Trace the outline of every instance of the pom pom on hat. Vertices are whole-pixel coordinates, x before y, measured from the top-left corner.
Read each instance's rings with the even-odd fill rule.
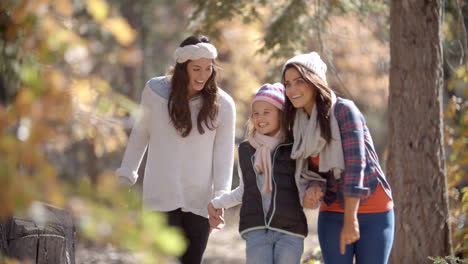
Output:
[[[279,83],[269,84],[271,83],[267,83],[263,85],[262,85],[255,95],[251,103],[251,107],[255,101],[265,101],[272,104],[280,110],[283,110],[285,102],[285,92],[283,84]]]
[[[310,52],[312,53],[298,55],[291,58],[284,64],[283,69],[283,74],[287,65],[292,63],[296,63],[301,65],[305,67],[309,70],[316,74],[318,76],[327,84],[326,74],[327,68],[326,64],[323,61],[320,57],[320,55],[316,52]]]

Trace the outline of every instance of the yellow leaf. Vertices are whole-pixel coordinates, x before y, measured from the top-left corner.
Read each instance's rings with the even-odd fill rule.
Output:
[[[61,15],[63,16],[70,17],[73,13],[73,6],[70,0],[55,0],[53,4],[53,8]]]
[[[85,130],[87,138],[96,138],[96,130],[93,128],[87,128],[86,132]],[[95,145],[97,145],[96,143]]]
[[[101,94],[107,94],[111,92],[112,90],[112,89],[107,81],[99,78],[92,78],[91,81],[92,85],[96,90],[98,92]]]
[[[34,99],[34,97],[30,90],[26,87],[22,87],[18,93],[15,104],[16,104],[16,109],[19,115],[21,116],[26,115],[30,113],[31,107],[31,105]]]
[[[94,103],[97,95],[95,91],[91,89],[89,80],[82,80],[75,82],[72,86],[72,91],[74,98],[78,100],[81,103],[86,104],[90,104]]]
[[[9,112],[7,112],[7,109],[1,106],[0,107],[0,131],[4,131],[2,130],[9,126],[12,120],[10,119],[12,119]]]
[[[131,47],[133,48],[126,49],[120,52],[119,55],[119,60],[121,64],[128,66],[138,66],[142,61],[142,57],[143,57],[141,49],[135,47]]]
[[[57,27],[53,28],[49,25],[45,25],[44,28],[46,32],[46,40],[47,45],[50,49],[50,50],[54,51],[58,50],[62,48],[66,45],[84,45],[82,39],[72,31]],[[45,28],[48,27],[50,28]]]
[[[463,66],[461,67],[459,67],[455,74],[457,78],[464,78],[462,77],[466,76],[467,72],[467,68]]]
[[[66,86],[68,83],[66,78],[61,71],[57,70],[50,70],[44,74],[48,86],[54,89],[59,90],[63,90],[67,87]]]
[[[121,146],[120,142],[116,136],[109,136],[104,142],[106,150],[106,152],[112,152],[110,153],[117,151]]]
[[[96,190],[102,195],[114,193],[118,186],[118,183],[114,174],[110,171],[105,171],[99,175],[97,179],[98,179]]]
[[[87,3],[87,9],[88,11],[93,17],[96,21],[100,22],[106,18],[108,14],[109,8],[107,2],[104,0],[88,0]]]
[[[101,140],[95,140],[94,146],[94,150],[95,154],[98,158],[102,157],[102,156],[105,152],[105,147],[104,143],[101,142]]]
[[[168,254],[173,255],[179,256],[185,251],[186,247],[186,242],[180,233],[180,230],[174,227],[168,227],[158,231],[155,237],[155,245],[164,252]]]
[[[130,44],[134,41],[136,37],[136,33],[127,22],[126,20],[121,17],[114,17],[116,18],[112,18],[106,19],[103,23],[103,27],[107,30],[112,33],[119,43],[126,46]]]
[[[11,17],[15,25],[16,24],[20,24],[25,17],[31,12],[31,7],[30,9],[31,3],[31,1],[23,0],[20,4],[19,3],[13,11]]]
[[[122,108],[119,107],[119,109],[118,107],[115,113],[116,116],[120,117],[124,117],[129,115],[129,113],[126,109]]]
[[[12,13],[12,19],[15,25],[16,24],[21,24],[25,18],[26,18],[30,15],[32,15],[41,16],[44,12],[44,10],[47,10],[47,5],[51,4],[50,3],[50,0],[39,0],[35,1],[27,0],[22,0],[21,3],[16,6]]]
[[[7,258],[5,259],[6,263],[7,264],[27,264],[31,262],[28,261],[22,262],[22,261],[12,258]]]

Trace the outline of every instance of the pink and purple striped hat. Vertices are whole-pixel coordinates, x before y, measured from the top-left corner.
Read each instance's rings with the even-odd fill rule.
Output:
[[[251,107],[255,101],[265,101],[272,104],[280,110],[283,110],[285,102],[285,92],[283,84],[279,83],[269,84],[271,83],[267,83],[263,85],[262,85],[255,95],[251,103]]]

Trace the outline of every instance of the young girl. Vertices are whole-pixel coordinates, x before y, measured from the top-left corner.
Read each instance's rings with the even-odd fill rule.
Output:
[[[292,156],[299,164],[296,170],[309,170],[316,174],[320,174],[326,181],[326,185],[319,181],[311,181],[310,188],[306,191],[304,205],[310,206],[317,202],[321,185],[325,191],[321,205],[318,222],[318,234],[323,257],[326,264],[351,264],[355,256],[357,264],[386,264],[390,254],[394,233],[394,217],[391,190],[381,169],[365,119],[352,101],[336,97],[327,84],[326,75],[327,67],[316,52],[296,56],[288,60],[284,65],[282,78],[285,86],[287,98],[283,118],[285,127],[294,137]]]
[[[171,76],[156,77],[148,81],[142,93],[141,105],[143,110],[142,117],[136,122],[130,135],[121,166],[116,173],[122,182],[132,184],[136,182],[138,177],[137,173],[144,153],[148,149],[143,186],[143,202],[146,210],[165,212],[170,225],[179,227],[183,231],[189,246],[180,259],[183,264],[200,264],[206,247],[210,228],[206,205],[213,198],[231,190],[233,156],[234,152],[235,106],[231,97],[217,86],[215,63],[217,51],[206,36],[191,36],[183,41],[174,53],[175,65]]]
[[[249,134],[248,140],[240,144],[238,150],[238,169],[240,180],[240,184],[236,189],[213,200],[208,206],[211,224],[222,220],[214,210],[222,208],[228,208],[241,203],[239,230],[241,235],[246,241],[246,257],[247,263],[278,264],[287,264],[300,263],[304,239],[307,234],[307,222],[300,201],[294,177],[295,161],[290,158],[292,143],[284,143],[285,136],[281,122],[281,114],[284,104],[284,89],[281,83],[263,85],[256,94],[251,104],[252,115],[250,120],[252,128]]]

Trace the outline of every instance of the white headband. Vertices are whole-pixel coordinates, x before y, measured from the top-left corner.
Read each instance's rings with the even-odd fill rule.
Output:
[[[196,60],[202,58],[215,59],[217,56],[217,51],[215,47],[211,44],[209,43],[198,43],[194,45],[189,45],[182,47],[177,48],[174,53],[174,59],[175,59],[177,63],[183,63],[187,61],[188,60]]]

